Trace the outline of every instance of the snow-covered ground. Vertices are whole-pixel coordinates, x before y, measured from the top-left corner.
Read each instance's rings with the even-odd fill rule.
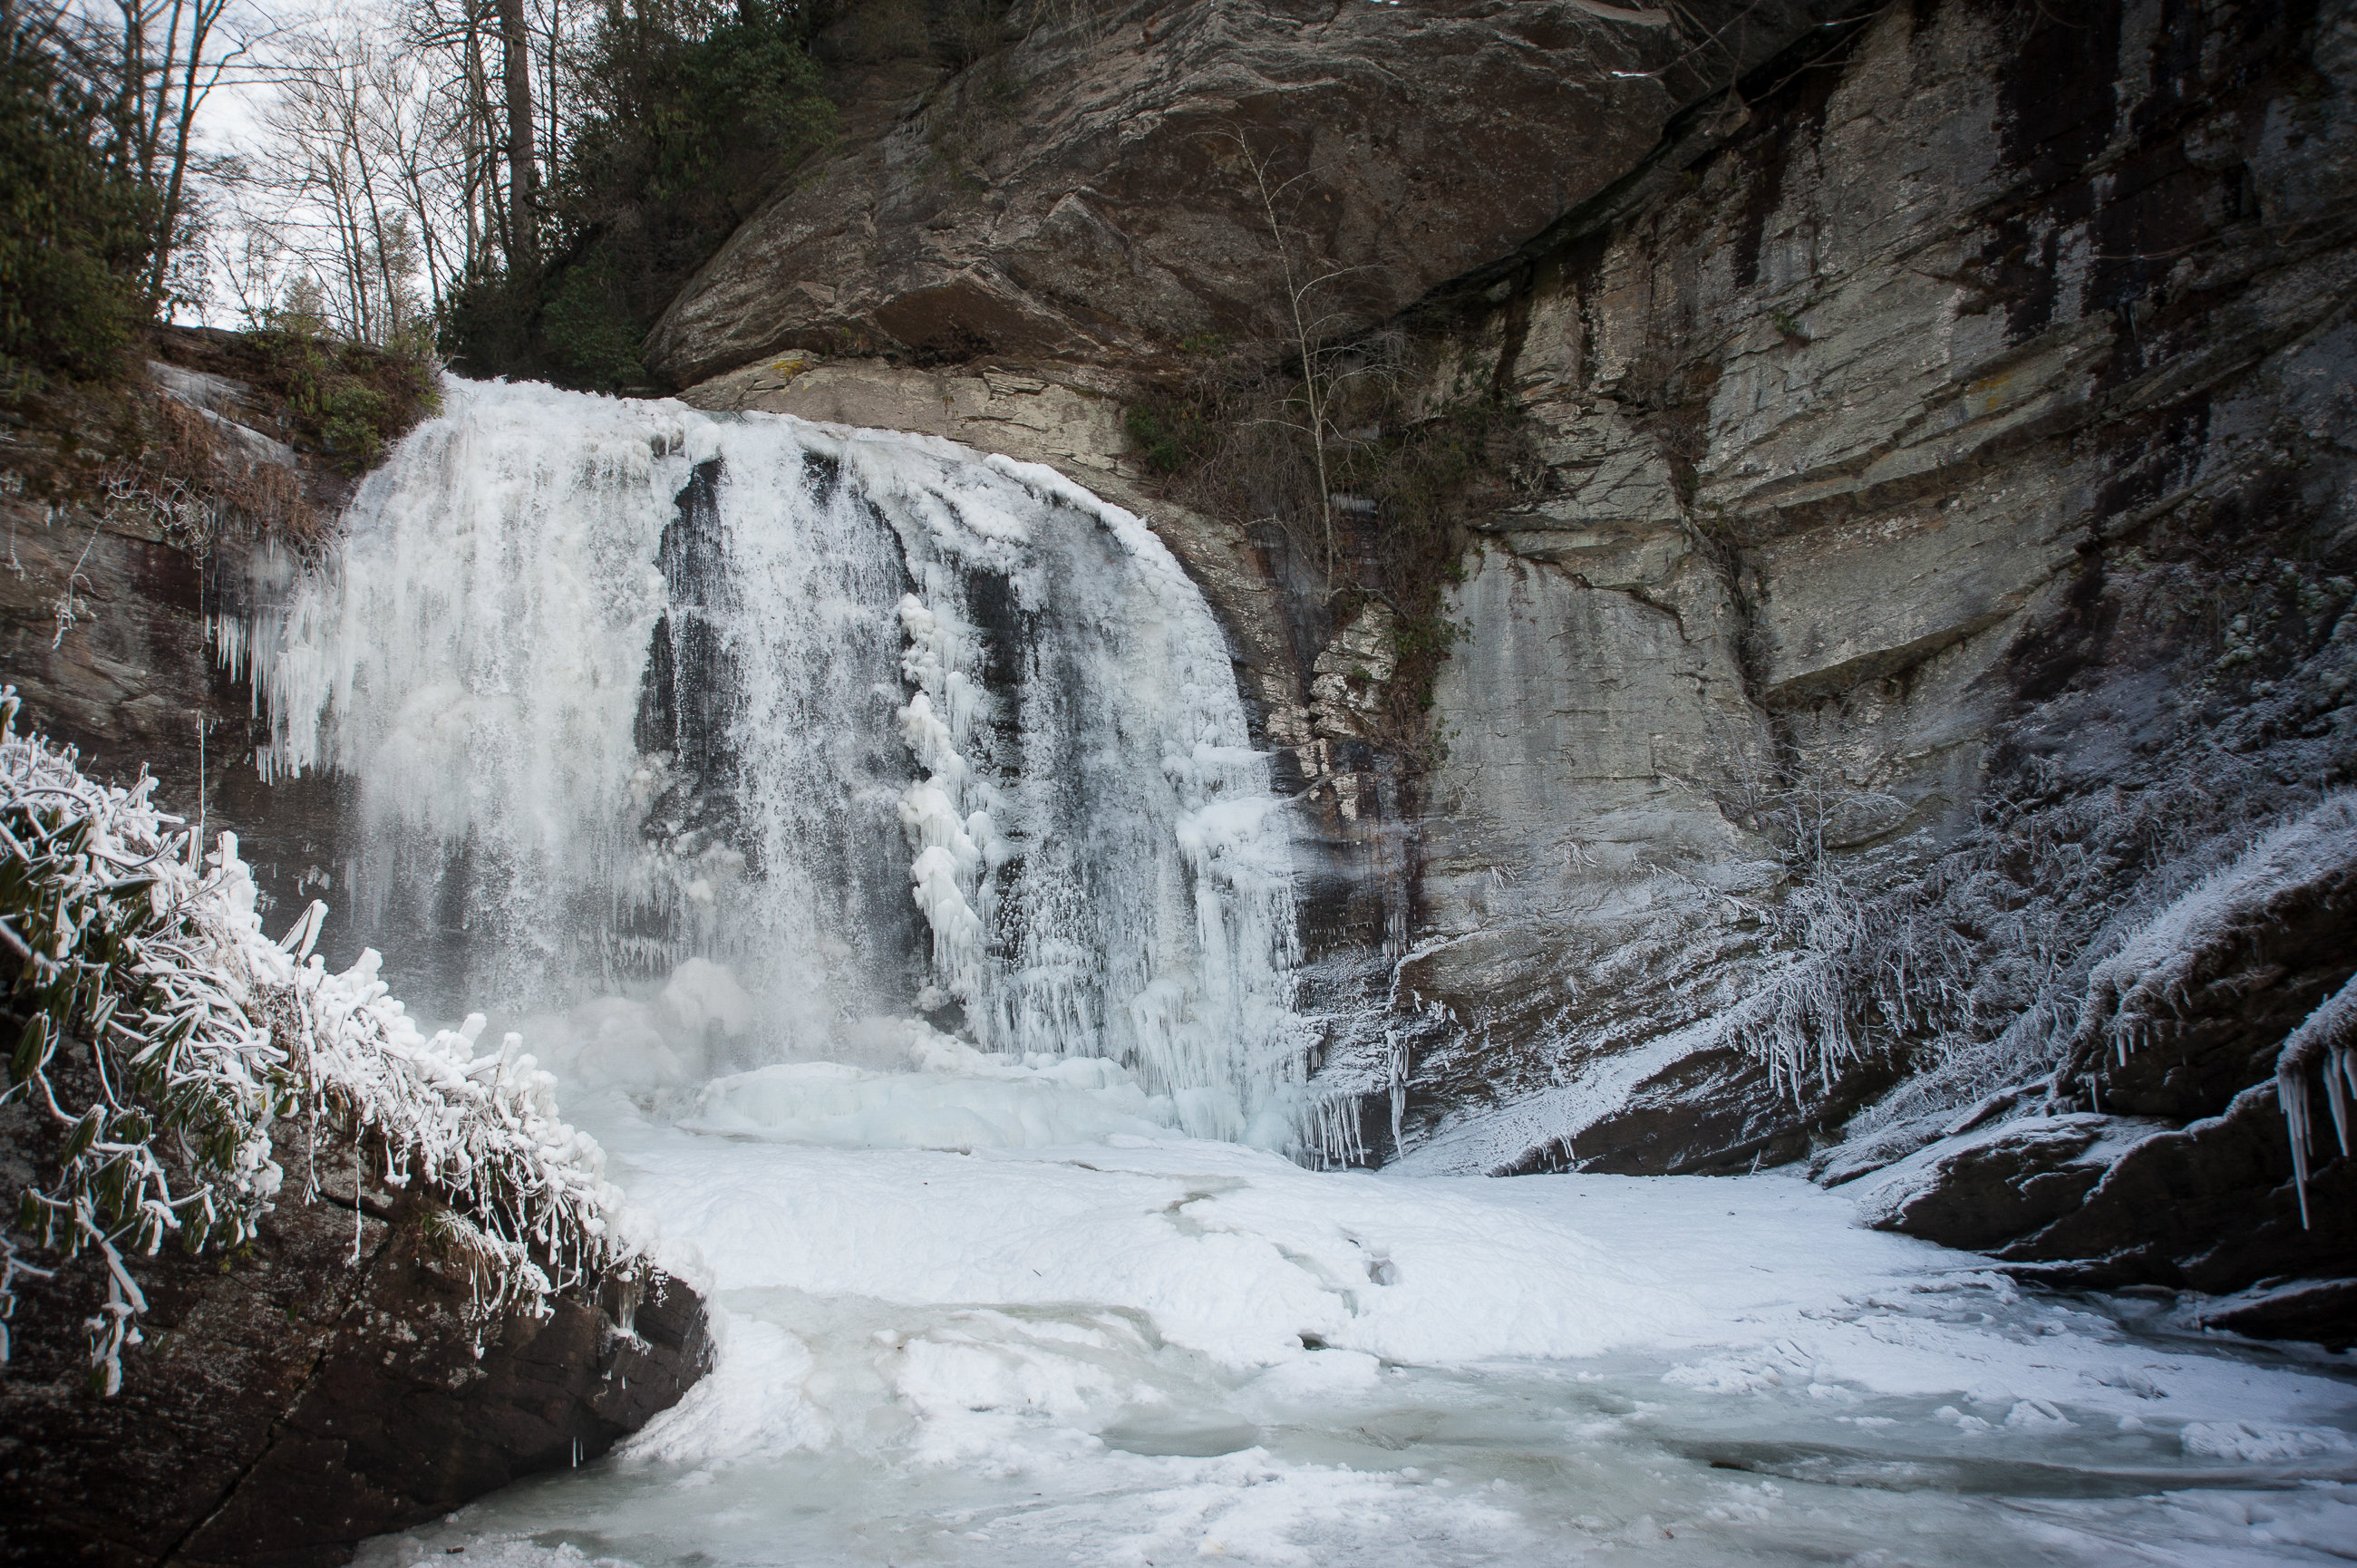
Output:
[[[608,1460],[503,1492],[434,1529],[372,1543],[363,1563],[722,1564],[1154,1564],[1223,1556],[1270,1563],[2212,1563],[2344,1561],[2357,1554],[2357,1364],[2170,1332],[2152,1305],[2029,1295],[1970,1256],[1857,1227],[1850,1200],[1781,1173],[1738,1178],[1418,1178],[1308,1172],[1266,1152],[1137,1128],[1125,1087],[920,1047],[920,1072],[768,1070],[718,1082],[674,1122],[650,1122],[617,1096],[584,1108],[631,1197],[659,1216],[676,1265],[700,1275],[718,1308],[719,1368],[682,1403]]]

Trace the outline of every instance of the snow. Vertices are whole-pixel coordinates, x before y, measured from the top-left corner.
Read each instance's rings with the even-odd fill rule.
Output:
[[[1177,1118],[1168,1099],[1148,1097],[1127,1070],[1104,1059],[1034,1056],[1026,1061],[982,1053],[915,1022],[907,1026],[919,1072],[879,1072],[832,1062],[775,1064],[709,1082],[684,1126],[786,1142],[846,1147],[1045,1147],[1085,1142],[1117,1133],[1153,1135],[1165,1133]]]
[[[1215,1556],[1286,1564],[1827,1562],[1947,1563],[2332,1561],[2357,1519],[2357,1398],[2344,1358],[2248,1357],[2226,1337],[2170,1335],[2146,1303],[2032,1294],[1972,1257],[1852,1224],[1848,1201],[1786,1173],[1736,1178],[1530,1177],[1506,1180],[1309,1172],[1268,1152],[1154,1131],[1071,1143],[851,1147],[775,1121],[761,1129],[657,1122],[608,1099],[601,1129],[622,1180],[700,1266],[720,1310],[718,1369],[608,1461],[472,1506],[441,1527],[372,1545],[373,1559],[548,1563],[567,1548],[629,1563],[1158,1563]],[[1025,1068],[974,1061],[901,1077],[974,1090],[980,1107]],[[904,1133],[932,1112],[907,1104]]]

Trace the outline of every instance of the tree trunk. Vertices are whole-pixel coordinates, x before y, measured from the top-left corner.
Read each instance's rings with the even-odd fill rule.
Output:
[[[539,273],[537,176],[532,91],[532,58],[525,20],[524,0],[498,0],[502,46],[511,189],[509,221],[509,272],[513,282],[534,280]]]

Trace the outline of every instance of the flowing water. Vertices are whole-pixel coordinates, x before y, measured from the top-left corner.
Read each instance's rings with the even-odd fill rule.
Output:
[[[451,384],[447,407],[364,485],[339,555],[312,575],[256,572],[255,608],[221,625],[222,653],[253,671],[275,725],[268,770],[336,768],[355,784],[354,851],[339,895],[421,1011],[485,1006],[520,1028],[663,1235],[662,1259],[711,1294],[721,1356],[715,1373],[614,1456],[500,1493],[434,1529],[371,1544],[374,1563],[1157,1563],[1212,1555],[1290,1563],[2270,1562],[2344,1560],[2357,1546],[2357,1397],[2347,1364],[2174,1333],[2149,1303],[2028,1297],[1971,1258],[1852,1226],[1847,1201],[1792,1177],[1429,1179],[1307,1169],[1323,1117],[1305,1071],[1313,1028],[1293,1013],[1289,814],[1253,751],[1224,640],[1197,591],[1147,527],[1049,473],[928,440],[510,387]]]

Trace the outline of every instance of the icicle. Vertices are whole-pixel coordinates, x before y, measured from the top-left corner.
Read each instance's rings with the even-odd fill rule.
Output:
[[[1406,1083],[1409,1061],[1409,1047],[1406,1038],[1395,1028],[1386,1028],[1386,1040],[1388,1050],[1390,1116],[1394,1160],[1405,1153],[1404,1117],[1406,1098]]]
[[[2344,1047],[2332,1051],[2327,1059],[2324,1075],[2329,1105],[2341,1155],[2345,1157],[2351,1153],[2349,1133],[2348,1077],[2357,1067],[2357,1052]]]
[[[2310,1064],[2322,1066],[2330,1108],[2341,1155],[2350,1155],[2348,1099],[2351,1089],[2357,1089],[2357,979],[2352,979],[2320,1004],[2284,1042],[2276,1056],[2277,1093],[2293,1143],[2295,1179],[2299,1186],[2303,1229],[2309,1223],[2305,1187],[2308,1171],[2309,1122],[2305,1074]]]
[[[2305,1187],[2308,1176],[2309,1117],[2305,1079],[2298,1064],[2287,1062],[2278,1066],[2276,1077],[2278,1103],[2286,1118],[2292,1151],[2295,1182],[2303,1230],[2309,1229],[2309,1213]]]

